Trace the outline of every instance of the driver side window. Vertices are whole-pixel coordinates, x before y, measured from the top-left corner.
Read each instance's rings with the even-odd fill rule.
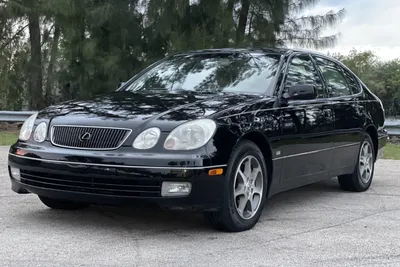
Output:
[[[300,55],[292,58],[290,62],[289,61],[288,72],[286,78],[285,84],[284,93],[287,93],[289,88],[294,85],[301,84],[310,84],[315,86],[317,90],[317,98],[321,98],[325,97],[324,92],[323,85],[320,77],[311,59],[308,55]]]

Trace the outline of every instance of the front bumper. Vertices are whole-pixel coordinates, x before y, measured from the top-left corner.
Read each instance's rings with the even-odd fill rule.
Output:
[[[20,193],[32,193],[52,198],[77,201],[93,204],[118,205],[133,205],[142,202],[154,202],[163,208],[170,209],[216,210],[221,206],[226,179],[224,175],[216,176],[209,176],[207,171],[213,168],[223,168],[225,173],[226,166],[198,166],[194,164],[187,166],[173,164],[173,166],[159,166],[119,164],[120,158],[116,159],[115,164],[108,160],[105,162],[105,157],[98,158],[88,157],[76,159],[74,155],[67,156],[54,150],[38,149],[31,147],[15,145],[11,147],[8,159],[9,169],[13,191]],[[175,182],[190,182],[192,186],[190,195],[182,197],[161,197],[161,191],[162,183],[166,181]],[[17,180],[11,177],[10,167],[19,168],[21,173],[21,180]],[[193,163],[193,155],[184,160],[184,155],[176,155],[180,162]],[[108,158],[117,156],[107,152]],[[172,162],[170,157],[165,159]],[[158,161],[162,160],[158,154]],[[121,155],[121,151],[117,152]]]

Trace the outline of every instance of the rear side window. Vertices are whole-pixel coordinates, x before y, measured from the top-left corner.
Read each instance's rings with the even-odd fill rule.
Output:
[[[361,88],[360,84],[352,74],[348,71],[342,68],[343,70],[344,75],[350,88],[351,93],[353,94],[357,94],[361,92]]]
[[[353,91],[354,90],[350,84],[348,75],[345,74],[344,69],[337,64],[333,62],[319,57],[315,57],[317,65],[321,70],[326,82],[327,91],[329,97],[337,97],[350,95],[354,94]]]

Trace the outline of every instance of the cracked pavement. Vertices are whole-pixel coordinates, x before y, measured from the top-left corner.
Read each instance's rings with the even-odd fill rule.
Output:
[[[250,231],[232,234],[215,231],[204,224],[201,214],[193,213],[163,211],[151,206],[126,208],[118,207],[95,206],[79,211],[56,211],[46,208],[35,195],[17,195],[11,191],[6,167],[8,148],[0,146],[0,266],[190,266],[383,266],[400,266],[400,161],[381,160],[376,164],[375,176],[370,190],[364,193],[352,193],[340,191],[336,178],[280,194],[269,199],[259,223]]]

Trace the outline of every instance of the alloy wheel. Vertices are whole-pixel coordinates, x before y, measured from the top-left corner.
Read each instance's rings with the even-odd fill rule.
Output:
[[[263,175],[262,169],[260,164],[258,160],[253,156],[246,156],[240,163],[238,167],[235,175],[234,186],[234,194],[235,206],[238,213],[241,218],[247,220],[251,219],[257,212],[260,206],[262,200],[264,188]]]
[[[362,146],[360,150],[359,161],[359,171],[360,177],[363,183],[368,183],[372,176],[373,169],[374,165],[373,158],[373,150],[371,145],[369,142],[365,141]]]

